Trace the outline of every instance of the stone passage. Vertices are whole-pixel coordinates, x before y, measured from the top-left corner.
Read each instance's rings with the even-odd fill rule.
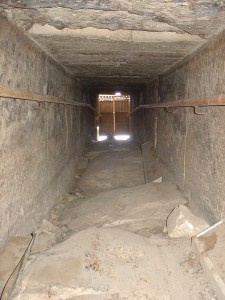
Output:
[[[219,0],[150,0],[110,0],[104,1],[70,0],[0,0],[0,220],[0,290],[7,284],[2,297],[6,299],[88,299],[152,299],[156,300],[173,299],[216,299],[207,282],[190,247],[190,240],[193,234],[224,219],[225,215],[225,84],[224,54],[225,44],[225,0]],[[117,134],[125,134],[128,139],[126,144],[114,139]],[[199,260],[202,253],[196,247]]]

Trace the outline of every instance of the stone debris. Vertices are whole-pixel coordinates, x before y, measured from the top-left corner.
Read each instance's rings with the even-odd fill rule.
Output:
[[[44,219],[39,229],[34,232],[34,237],[35,237],[33,245],[31,250],[31,254],[41,252],[45,250],[51,246],[63,240],[68,237],[69,231],[69,229],[65,226],[60,227],[56,226],[52,223]]]
[[[179,300],[189,300],[210,299],[210,290],[205,279],[195,261],[191,256],[191,245],[187,240],[179,241],[172,241],[168,239],[145,238],[133,233],[113,228],[90,228],[73,235],[66,240],[54,246],[40,254],[32,257],[21,274],[16,288],[9,300],[68,299],[105,299],[113,299],[146,300],[153,299],[164,300],[168,299]],[[198,274],[198,282],[193,275],[194,272]],[[203,291],[199,285],[204,285]],[[186,251],[180,251],[181,247]],[[190,265],[186,262],[190,260]]]
[[[175,206],[181,204],[186,204],[186,199],[174,184],[167,182],[142,184],[142,185],[116,189],[118,183],[114,181],[114,189],[100,193],[91,197],[87,197],[82,190],[76,187],[69,193],[61,197],[51,212],[51,222],[44,220],[39,229],[35,230],[27,258],[23,260],[22,267],[14,274],[15,282],[7,288],[7,294],[3,300],[37,300],[41,299],[62,300],[66,299],[103,300],[122,299],[139,300],[181,300],[212,300],[214,296],[197,260],[193,255],[190,239],[170,239],[162,232],[168,215]],[[91,171],[89,166],[88,176],[93,177],[95,185],[104,178],[104,184],[110,183],[112,178],[126,186],[130,175],[139,174],[141,169],[138,156],[134,161],[134,153],[119,149],[115,149],[101,154],[105,160],[95,166],[96,157],[90,161]],[[101,176],[101,169],[107,171],[107,177]],[[87,181],[85,188],[93,185],[93,181]],[[121,177],[121,168],[125,165],[125,169]],[[108,163],[110,157],[110,165],[114,167],[109,169]],[[122,155],[123,163],[119,161]],[[138,184],[135,180],[134,185]]]
[[[78,169],[81,173],[82,172],[86,169],[87,169],[89,160],[88,159],[87,157],[81,157],[81,158],[78,164]]]
[[[82,198],[86,198],[85,197],[80,191],[76,190],[72,192],[64,195],[61,197],[61,201],[64,202],[70,202],[75,201]]]
[[[55,226],[57,226],[61,225],[60,222],[60,215],[62,211],[66,208],[73,208],[79,200],[80,200],[86,197],[85,196],[83,192],[76,188],[71,192],[61,196],[58,203],[53,206],[50,213],[51,221]]]
[[[50,214],[51,220],[53,224],[57,226],[59,224],[58,221],[58,216],[61,210],[63,210],[65,208],[65,204],[61,202],[59,203],[58,203],[52,207]]]
[[[86,229],[93,226],[99,227],[108,227],[118,228],[136,233],[147,237],[153,234],[162,234],[166,221],[168,215],[175,206],[181,204],[186,204],[186,200],[182,194],[177,189],[176,185],[166,182],[161,183],[150,183],[130,188],[122,188],[100,193],[99,195],[67,203],[63,210],[58,212],[59,214],[57,217],[58,225],[66,225],[71,231],[76,232]]]
[[[159,178],[153,181],[153,183],[162,183],[163,182],[163,178],[161,177],[159,177]]]
[[[183,205],[180,205],[174,208],[174,209],[168,217],[167,220],[166,232],[167,232],[170,238],[191,237],[197,234],[208,227],[209,227],[209,224],[204,220],[194,215],[187,207]]]

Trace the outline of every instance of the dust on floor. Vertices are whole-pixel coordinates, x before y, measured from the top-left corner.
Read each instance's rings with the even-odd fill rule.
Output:
[[[107,227],[118,228],[133,232],[147,237],[156,233],[162,233],[165,225],[166,218],[176,205],[185,204],[186,200],[178,190],[176,186],[171,183],[165,182],[161,184],[157,183],[150,183],[129,188],[123,188],[112,190],[107,192],[103,192],[96,196],[68,202],[64,200],[61,204],[61,209],[58,213],[57,219],[53,220],[56,224],[61,226],[64,225],[74,232],[86,229],[93,226],[98,227]],[[73,197],[69,197],[70,201]]]
[[[134,146],[129,148],[125,147],[120,147],[116,146],[100,151],[94,151],[92,150],[90,154],[86,154],[89,158],[89,165],[86,171],[80,179],[78,183],[78,187],[88,195],[95,195],[100,192],[122,187],[128,187],[140,185],[145,183],[143,167],[143,162],[140,149]]]
[[[21,288],[14,292],[12,299],[28,300],[39,299],[161,299],[188,300],[211,299],[210,290],[206,280],[202,274],[193,254],[188,240],[171,241],[167,238],[145,238],[139,235],[119,229],[111,228],[90,228],[73,235],[63,242],[52,247],[40,255],[33,257],[24,271],[19,284]]]
[[[90,152],[86,156],[92,159],[88,168],[80,179],[78,184],[82,190],[75,189],[71,194],[65,195],[52,211],[52,221],[59,230],[50,229],[44,231],[45,242],[41,243],[40,239],[33,243],[39,252],[32,251],[21,272],[14,290],[9,299],[18,300],[55,299],[96,299],[113,300],[117,299],[186,300],[211,300],[216,299],[191,248],[191,240],[188,238],[170,239],[163,231],[167,216],[177,204],[185,204],[186,200],[173,183],[155,183],[143,184],[143,168],[141,164],[141,150],[122,146],[104,150],[100,149]],[[60,237],[52,246],[52,236],[56,231]],[[48,235],[50,243],[46,245]],[[130,176],[132,184],[128,182]]]

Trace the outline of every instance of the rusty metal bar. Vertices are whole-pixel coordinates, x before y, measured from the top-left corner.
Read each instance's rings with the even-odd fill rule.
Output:
[[[37,102],[38,103],[46,103],[61,104],[67,106],[74,106],[87,107],[94,111],[98,116],[98,113],[96,109],[91,105],[87,103],[75,102],[77,101],[72,102],[68,102],[65,100],[54,96],[46,95],[35,93],[29,91],[25,91],[7,87],[1,86],[0,87],[0,97],[7,98],[20,99],[20,100]]]
[[[129,114],[132,114],[137,111],[141,109],[145,109],[145,108],[149,109],[164,108],[183,107],[193,107],[214,106],[225,106],[225,95],[223,94],[221,95],[213,96],[206,98],[201,98],[186,100],[182,101],[182,100],[177,101],[173,101],[160,103],[148,104],[144,104],[137,107]]]
[[[116,128],[116,119],[115,104],[115,100],[114,95],[112,99],[114,100],[112,100],[113,102],[113,133],[115,136]]]

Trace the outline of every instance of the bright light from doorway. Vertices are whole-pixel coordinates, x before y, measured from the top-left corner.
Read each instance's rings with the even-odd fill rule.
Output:
[[[107,139],[107,136],[103,135],[99,136],[98,137],[98,141],[103,141]]]
[[[128,140],[130,137],[130,135],[115,135],[114,138],[115,140],[120,141]]]

